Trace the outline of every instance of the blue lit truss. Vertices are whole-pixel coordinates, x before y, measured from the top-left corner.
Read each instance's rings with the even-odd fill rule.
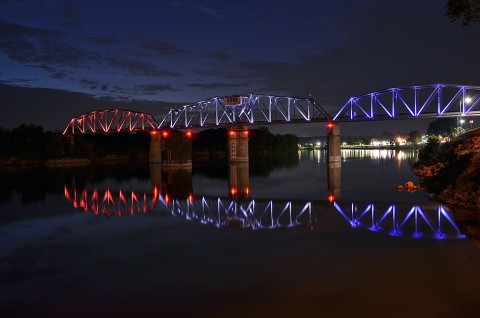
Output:
[[[434,85],[417,86],[394,88],[362,95],[351,97],[332,119],[338,121],[379,120],[385,119],[402,118],[453,117],[472,115],[480,115],[480,86],[465,86],[442,84],[432,84]]]
[[[321,121],[326,122],[332,118],[313,98],[298,98],[251,94],[242,96],[242,102],[237,105],[230,105],[225,103],[223,97],[217,97],[171,109],[168,113],[158,120],[159,124],[158,129],[165,127],[181,129],[182,128],[193,128],[228,125],[242,124],[269,123],[289,123],[300,122]]]

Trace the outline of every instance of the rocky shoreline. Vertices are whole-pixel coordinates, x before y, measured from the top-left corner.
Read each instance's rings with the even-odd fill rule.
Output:
[[[456,140],[448,144],[442,146],[437,157],[424,162],[420,161],[414,166],[414,172],[422,181],[422,185],[433,195],[433,199],[437,200],[454,209],[461,209],[467,212],[475,212],[475,214],[480,214],[480,137],[476,136]]]

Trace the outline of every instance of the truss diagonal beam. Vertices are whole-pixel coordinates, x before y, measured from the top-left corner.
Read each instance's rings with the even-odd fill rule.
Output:
[[[413,118],[420,117],[424,118],[439,117],[450,117],[474,115],[480,115],[480,86],[450,85],[452,84],[434,84],[430,85],[393,88],[385,90],[351,97],[335,115],[333,121],[351,121]]]
[[[299,98],[265,95],[250,94],[246,96],[237,96],[240,102],[233,104],[225,101],[228,97],[217,97],[187,105],[170,109],[167,114],[163,115],[159,121],[157,128],[170,128],[172,129],[195,128],[240,124],[244,123],[248,124],[263,123],[284,123],[307,122],[315,121],[326,122],[332,118],[313,98]]]
[[[65,130],[64,128],[63,135],[68,133],[75,134],[100,133],[146,131],[156,130],[159,124],[153,117],[152,114],[121,109],[108,109],[110,110],[94,111],[71,119]]]

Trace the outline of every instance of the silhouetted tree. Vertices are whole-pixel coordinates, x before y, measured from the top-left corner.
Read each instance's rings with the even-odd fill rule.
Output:
[[[473,22],[480,21],[480,0],[448,0],[446,6],[447,14],[452,22],[462,18],[462,24],[466,26],[470,25]]]
[[[412,130],[411,132],[410,130],[408,141],[412,143],[413,144],[418,144],[420,141],[423,135],[423,133],[421,131],[417,130]]]
[[[457,118],[438,118],[434,121],[430,123],[429,124],[427,128],[427,134],[430,135],[448,135],[452,133],[454,129],[457,125]]]

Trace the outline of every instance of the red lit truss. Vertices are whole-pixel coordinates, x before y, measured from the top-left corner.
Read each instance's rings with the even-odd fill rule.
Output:
[[[139,112],[121,109],[109,109],[94,111],[71,119],[69,123],[63,132],[63,134],[71,133],[72,134],[100,133],[146,131],[156,130],[159,125],[152,115],[148,113]]]

